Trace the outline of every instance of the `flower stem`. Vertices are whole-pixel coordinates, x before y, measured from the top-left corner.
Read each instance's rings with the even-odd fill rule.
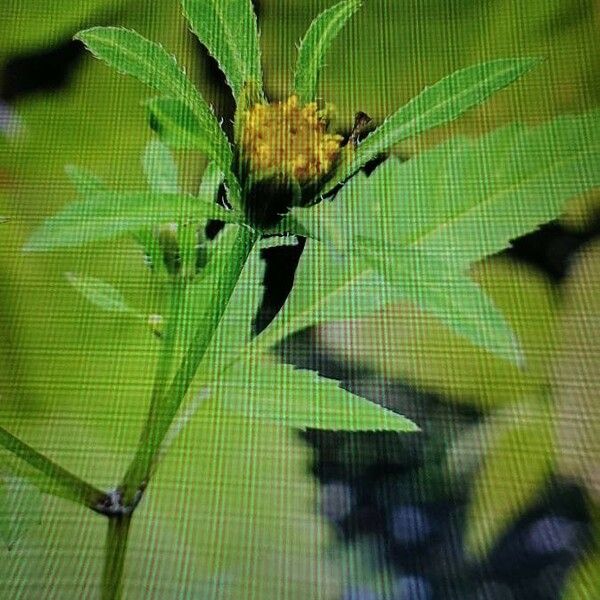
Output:
[[[170,427],[217,329],[249,255],[258,237],[255,231],[243,226],[238,228],[237,233],[223,253],[213,258],[213,264],[208,266],[211,271],[203,276],[213,283],[204,313],[199,316],[197,328],[170,385],[166,387],[159,385],[153,396],[145,426],[142,432],[137,452],[120,486],[125,506],[130,505],[145,487],[162,443]],[[181,318],[187,312],[181,308],[174,312],[176,321],[172,326],[175,331],[179,329]]]
[[[123,589],[123,576],[128,537],[131,521],[131,515],[117,516],[108,518],[108,526],[105,547],[105,559],[102,583],[102,589],[101,600],[121,600]]]

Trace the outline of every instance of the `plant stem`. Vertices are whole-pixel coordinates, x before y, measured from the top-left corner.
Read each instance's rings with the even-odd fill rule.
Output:
[[[194,334],[183,359],[170,385],[165,389],[160,389],[153,397],[145,426],[142,432],[138,449],[120,487],[125,505],[131,504],[147,484],[148,478],[157,454],[183,399],[210,344],[228,304],[248,257],[258,237],[254,230],[243,226],[238,228],[237,233],[224,255],[214,257],[215,262],[210,277],[213,284],[206,311],[199,320],[199,325]],[[180,316],[184,312],[180,309],[176,314]],[[178,328],[179,324],[175,323],[174,328]]]
[[[125,558],[126,554],[128,537],[131,520],[131,515],[117,516],[108,518],[108,526],[105,547],[105,558],[103,575],[101,600],[120,600],[122,597],[122,589]]]
[[[0,445],[17,457],[27,463],[41,474],[44,478],[43,491],[67,498],[75,503],[84,505],[95,510],[99,504],[105,497],[105,493],[59,465],[21,440],[5,429],[0,426]]]

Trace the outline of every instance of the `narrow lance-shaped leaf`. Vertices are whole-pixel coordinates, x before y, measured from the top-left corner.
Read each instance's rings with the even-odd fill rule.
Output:
[[[245,85],[258,85],[259,94],[262,95],[263,83],[257,23],[251,0],[183,0],[182,5],[192,30],[200,41],[217,61],[239,105],[245,94]]]
[[[60,212],[46,220],[30,237],[24,248],[25,251],[44,251],[60,248],[80,246],[88,243],[104,241],[166,223],[179,222],[202,222],[213,218],[227,222],[236,222],[237,217],[233,212],[225,210],[215,204],[203,202],[198,198],[186,195],[108,192],[90,195],[88,199],[70,204]]]
[[[428,88],[391,116],[359,145],[348,160],[342,162],[324,192],[329,191],[379,154],[388,150],[394,145],[406,139],[454,120],[470,109],[482,103],[494,93],[502,89],[529,71],[539,63],[539,59],[525,58],[523,59],[499,59],[469,67],[458,71]]]
[[[321,377],[315,372],[296,369],[290,365],[270,363],[264,356],[255,354],[228,370],[213,388],[213,394],[227,410],[250,418],[271,421],[292,427],[352,431],[380,430],[395,431],[418,431],[416,425],[404,417],[339,387],[339,382]]]
[[[229,199],[234,207],[240,206],[241,190],[239,184],[231,168],[232,159],[231,149],[228,143],[224,138],[217,144],[210,143],[204,134],[204,127],[201,121],[194,112],[189,109],[185,102],[172,98],[154,98],[147,103],[151,114],[151,125],[166,144],[175,149],[196,149],[206,154],[223,174],[229,191]]]
[[[323,57],[345,24],[361,6],[362,0],[344,0],[323,12],[313,21],[301,43],[295,72],[294,85],[294,91],[302,103],[308,103],[316,100],[318,81],[320,72],[323,67]]]
[[[83,42],[94,55],[121,73],[133,76],[156,90],[163,95],[179,102],[194,116],[194,127],[195,145],[212,160],[216,161],[225,173],[230,170],[233,157],[231,148],[213,112],[173,57],[160,45],[145,38],[133,31],[124,28],[112,27],[96,27],[78,33],[75,37]],[[177,118],[182,119],[181,113]]]

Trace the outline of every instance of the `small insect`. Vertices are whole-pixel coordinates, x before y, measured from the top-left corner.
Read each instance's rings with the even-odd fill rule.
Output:
[[[359,111],[355,116],[353,127],[348,140],[355,148],[361,140],[371,131],[374,125],[373,119],[367,114],[365,112]]]

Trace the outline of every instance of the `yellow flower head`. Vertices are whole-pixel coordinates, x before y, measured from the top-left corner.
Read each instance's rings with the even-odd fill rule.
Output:
[[[300,106],[296,96],[291,96],[287,101],[270,104],[256,104],[245,112],[241,146],[243,159],[247,162],[254,177],[261,179],[279,175],[296,180],[299,184],[317,181],[331,170],[340,152],[342,136],[327,133],[327,124],[318,110],[316,103]]]

